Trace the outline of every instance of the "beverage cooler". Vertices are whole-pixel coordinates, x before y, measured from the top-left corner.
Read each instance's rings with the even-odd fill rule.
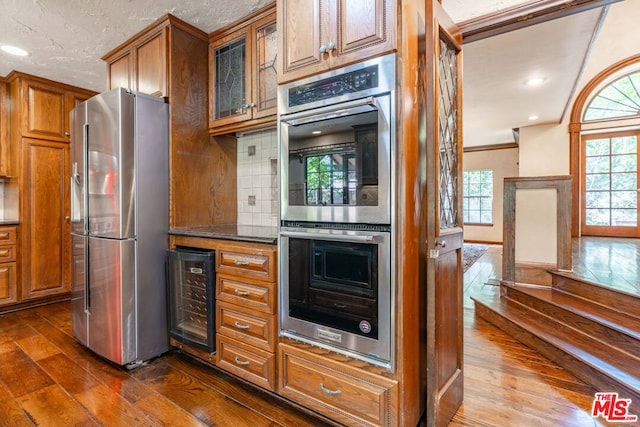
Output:
[[[168,293],[169,315],[169,333],[171,337],[183,343],[196,346],[203,350],[210,352],[215,352],[215,276],[215,251],[206,251],[187,248],[179,248],[168,251]]]

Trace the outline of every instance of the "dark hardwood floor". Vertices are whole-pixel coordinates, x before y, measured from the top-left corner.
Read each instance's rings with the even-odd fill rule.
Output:
[[[284,402],[178,352],[172,352],[132,371],[127,371],[103,361],[77,343],[71,335],[70,304],[65,302],[0,316],[0,426],[38,426],[105,425],[180,426],[203,425],[236,426],[325,426],[324,420],[309,415]],[[499,288],[492,283],[500,278],[501,246],[491,248],[464,274],[465,296],[465,392],[463,405],[454,417],[451,426],[582,426],[606,425],[601,419],[593,419],[590,414],[594,390],[553,363],[476,316],[469,295],[476,293],[496,293]],[[598,240],[589,241],[588,247],[580,253],[598,254]],[[627,274],[635,267],[629,262],[623,273],[637,286],[637,280]],[[594,274],[601,269],[587,263],[583,267]],[[581,263],[579,259],[574,265],[577,272]],[[620,256],[627,260],[626,251],[621,251]],[[616,256],[616,249],[605,249]],[[638,249],[636,241],[636,270]]]

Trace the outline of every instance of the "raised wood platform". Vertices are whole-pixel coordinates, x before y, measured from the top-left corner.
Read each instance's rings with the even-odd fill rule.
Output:
[[[640,311],[640,296],[599,285],[566,273],[553,273],[552,287],[521,284],[504,281],[500,282],[500,295],[484,295],[473,297],[477,315],[495,325],[566,369],[601,392],[618,392],[621,398],[632,398],[632,413],[640,413]]]

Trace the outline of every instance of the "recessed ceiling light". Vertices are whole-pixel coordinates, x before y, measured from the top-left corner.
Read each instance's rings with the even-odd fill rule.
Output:
[[[546,79],[542,77],[535,77],[527,80],[525,83],[527,86],[531,86],[533,87],[538,86],[542,84],[546,81]]]
[[[528,118],[531,122],[532,121],[538,120],[539,116],[534,114],[533,114],[528,117]]]
[[[2,45],[0,47],[3,51],[12,55],[19,56],[27,56],[30,54],[25,50],[14,46],[6,45]]]
[[[318,130],[314,131],[312,131],[312,134],[317,135],[322,133],[322,131]]]

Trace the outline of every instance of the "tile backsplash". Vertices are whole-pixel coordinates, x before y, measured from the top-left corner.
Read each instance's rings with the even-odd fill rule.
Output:
[[[238,225],[267,226],[277,227],[278,223],[278,190],[277,167],[277,151],[278,147],[277,132],[275,128],[238,135],[237,146],[237,187]]]

